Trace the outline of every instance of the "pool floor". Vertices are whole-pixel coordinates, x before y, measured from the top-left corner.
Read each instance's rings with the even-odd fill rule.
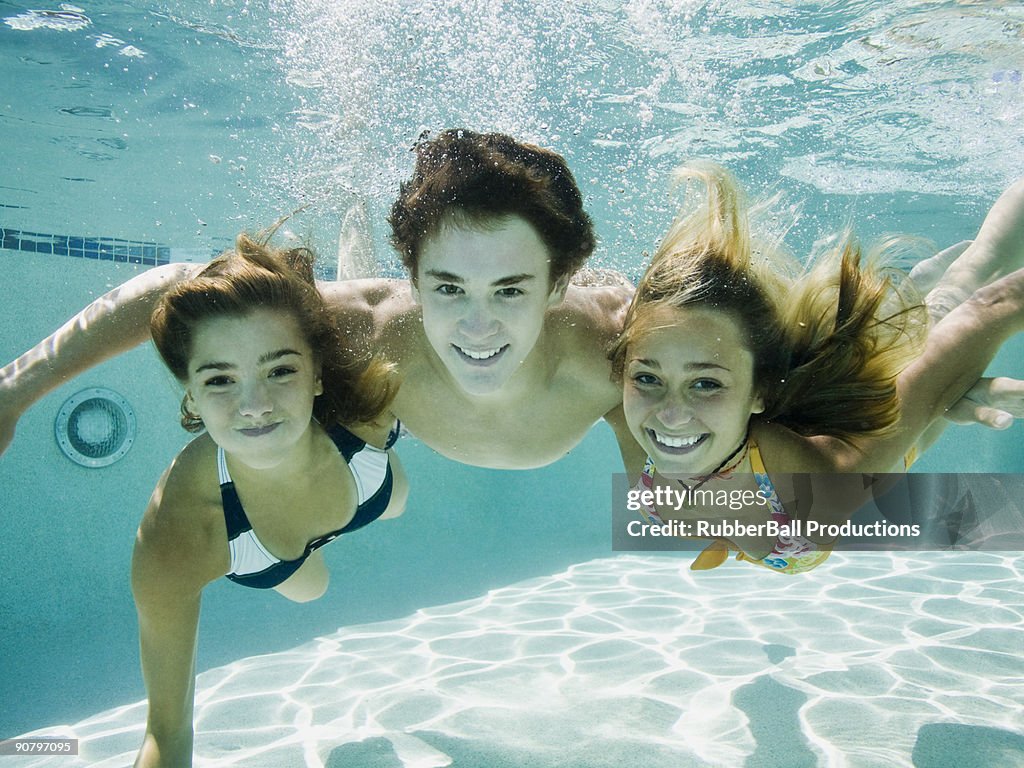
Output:
[[[687,557],[630,555],[589,561],[555,574],[496,589],[479,598],[420,610],[402,619],[347,627],[284,652],[246,658],[199,675],[196,698],[196,766],[415,768],[450,766],[544,766],[574,768],[636,764],[649,768],[689,766],[1007,766],[1024,764],[1024,735],[1018,714],[1024,709],[1024,592],[1020,589],[1024,558],[1015,554],[927,553],[910,556],[837,552],[823,576],[786,577],[733,563],[714,572],[690,572]],[[79,757],[11,758],[11,766],[130,766],[141,739],[146,703],[134,702],[43,733],[80,739]]]

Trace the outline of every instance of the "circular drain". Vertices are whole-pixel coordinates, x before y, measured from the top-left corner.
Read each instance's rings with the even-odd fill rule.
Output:
[[[131,406],[123,396],[111,390],[103,388],[88,388],[77,393],[64,402],[58,413],[55,425],[56,439],[63,453],[71,460],[83,466],[94,468],[110,465],[126,454],[133,443],[136,432],[136,418]]]

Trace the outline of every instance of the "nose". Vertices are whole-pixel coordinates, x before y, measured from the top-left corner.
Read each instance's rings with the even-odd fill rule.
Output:
[[[673,394],[665,397],[657,411],[657,417],[663,426],[669,429],[683,427],[694,419],[694,409],[688,399],[681,395]]]
[[[466,305],[465,309],[458,322],[458,332],[466,339],[472,341],[483,341],[493,336],[497,333],[499,326],[498,320],[484,302],[471,302]]]
[[[261,380],[244,385],[241,389],[238,406],[239,414],[248,417],[260,417],[272,412],[272,404],[266,383]]]

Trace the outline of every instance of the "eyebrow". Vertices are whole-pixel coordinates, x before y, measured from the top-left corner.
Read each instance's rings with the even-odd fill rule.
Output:
[[[491,283],[492,286],[503,287],[514,285],[533,280],[536,280],[536,275],[528,273],[521,273],[500,278]],[[458,275],[449,272],[434,270],[426,270],[425,275],[436,279],[442,282],[458,284],[463,284],[466,280]]]
[[[694,363],[687,363],[685,367],[690,370],[706,370],[713,369],[717,370],[730,371],[727,367],[716,363],[706,362],[696,362]],[[638,364],[642,366],[660,370],[661,366],[656,360],[650,359],[645,359],[635,358],[630,360],[630,364]]]
[[[265,353],[258,358],[258,364],[264,364],[291,355],[302,357],[302,353],[298,351],[288,348],[272,351]],[[200,365],[195,369],[194,373],[199,373],[206,370],[230,370],[237,367],[234,363],[214,361]]]

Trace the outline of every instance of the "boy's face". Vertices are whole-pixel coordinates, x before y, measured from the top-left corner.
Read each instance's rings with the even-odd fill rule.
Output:
[[[430,344],[457,385],[469,395],[487,395],[498,391],[508,382],[534,348],[543,329],[546,311],[563,299],[566,281],[551,285],[548,250],[532,226],[516,215],[494,220],[484,228],[447,224],[422,243],[413,292],[422,307],[423,326]]]

